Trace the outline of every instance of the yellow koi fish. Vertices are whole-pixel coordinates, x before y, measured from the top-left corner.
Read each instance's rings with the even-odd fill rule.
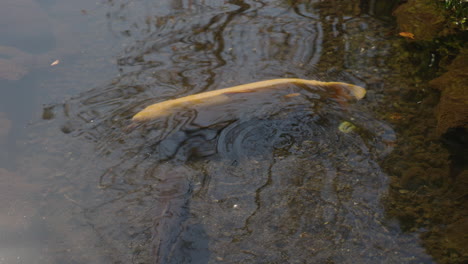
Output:
[[[138,122],[153,120],[157,118],[165,117],[169,115],[185,109],[197,108],[223,104],[231,101],[233,95],[239,95],[251,93],[271,91],[279,91],[284,90],[287,92],[285,97],[295,97],[299,93],[290,90],[294,86],[298,87],[305,86],[316,87],[332,91],[336,97],[343,98],[347,100],[352,99],[360,100],[366,95],[366,90],[360,86],[339,82],[325,82],[293,78],[286,78],[284,79],[275,79],[257,82],[216,90],[201,93],[187,96],[154,104],[147,107],[133,116],[132,120]]]

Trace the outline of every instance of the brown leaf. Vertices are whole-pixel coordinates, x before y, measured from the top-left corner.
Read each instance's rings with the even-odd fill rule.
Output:
[[[399,35],[406,38],[415,39],[414,36],[414,34],[409,32],[400,32]]]

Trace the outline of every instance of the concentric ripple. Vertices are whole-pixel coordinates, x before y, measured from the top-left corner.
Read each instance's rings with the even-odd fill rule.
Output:
[[[390,152],[395,141],[395,133],[385,122],[376,119],[367,106],[375,98],[341,104],[329,92],[318,89],[296,95],[297,91],[265,96],[248,94],[229,97],[226,102],[208,109],[185,109],[167,117],[136,126],[129,119],[147,105],[192,94],[251,82],[285,77],[347,82],[367,87],[367,77],[372,74],[372,83],[379,87],[380,78],[374,70],[384,70],[388,46],[379,32],[372,35],[361,28],[376,22],[358,13],[359,1],[339,2],[340,10],[331,9],[327,1],[121,1],[109,1],[109,28],[124,44],[116,62],[121,74],[107,84],[78,95],[61,105],[48,106],[62,124],[62,131],[92,144],[94,148],[83,153],[81,158],[86,164],[78,164],[79,175],[74,178],[76,197],[83,197],[84,214],[113,260],[128,263],[311,263],[403,263],[409,256],[401,247],[417,245],[397,232],[389,231],[383,223],[385,218],[380,202],[386,191],[387,177],[377,163]],[[345,121],[350,129],[343,132],[340,127]],[[258,100],[243,100],[253,95]],[[94,195],[82,195],[91,189]]]

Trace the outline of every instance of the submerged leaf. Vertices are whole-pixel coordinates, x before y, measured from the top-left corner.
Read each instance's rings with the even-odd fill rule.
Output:
[[[414,34],[409,32],[400,32],[399,35],[406,38],[415,39],[414,36]]]

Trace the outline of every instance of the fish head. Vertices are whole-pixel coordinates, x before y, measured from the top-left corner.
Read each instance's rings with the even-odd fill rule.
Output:
[[[330,82],[326,84],[335,90],[337,96],[343,98],[347,100],[353,100],[351,99],[359,100],[365,97],[366,93],[366,89],[362,87],[356,85],[340,82]]]

